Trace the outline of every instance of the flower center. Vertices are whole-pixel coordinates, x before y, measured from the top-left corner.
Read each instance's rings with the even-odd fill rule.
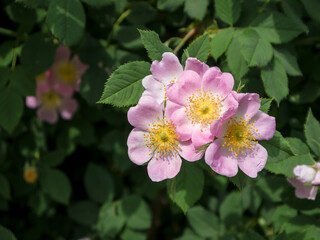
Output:
[[[216,120],[219,119],[221,113],[222,105],[221,101],[221,97],[212,93],[211,90],[206,91],[202,89],[197,89],[195,94],[193,94],[187,99],[188,103],[185,107],[186,109],[186,113],[189,118],[193,124],[200,124],[203,126],[201,127],[206,127]]]
[[[179,137],[176,132],[174,124],[172,122],[165,119],[160,119],[162,120],[156,120],[151,125],[150,123],[148,129],[147,127],[147,132],[144,136],[144,143],[145,141],[147,147],[152,150],[151,154],[156,153],[156,154],[161,156],[165,156],[173,154],[176,154],[179,149],[179,143],[178,139]]]
[[[233,152],[236,157],[244,152],[245,149],[254,149],[257,142],[254,138],[260,135],[256,133],[259,131],[255,129],[254,125],[253,125],[256,121],[252,123],[249,123],[250,119],[246,120],[242,118],[235,117],[228,121],[228,127],[225,136],[223,147],[227,147],[229,151]]]
[[[77,76],[76,69],[74,64],[70,62],[63,62],[58,66],[58,70],[57,70],[59,78],[61,81],[67,84],[74,84],[76,81],[77,80]]]
[[[31,169],[26,169],[24,172],[23,176],[25,181],[28,183],[35,183],[38,177],[37,171],[33,168],[29,168]]]
[[[61,102],[61,99],[58,93],[57,93],[53,91],[49,91],[51,92],[43,93],[41,96],[42,104],[45,108],[52,109],[57,108],[55,107],[60,106]]]

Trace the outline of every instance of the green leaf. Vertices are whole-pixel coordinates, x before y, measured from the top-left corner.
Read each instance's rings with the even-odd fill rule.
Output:
[[[265,113],[268,113],[272,102],[273,100],[274,99],[266,98],[261,98],[261,105],[259,110]]]
[[[232,192],[231,194],[227,195],[227,196],[223,201],[220,206],[219,211],[221,220],[227,225],[232,225],[236,224],[240,221],[242,213],[242,197],[240,193],[236,192]]]
[[[223,29],[220,31],[215,35],[214,36],[211,41],[211,54],[215,59],[216,60],[226,51],[231,41],[233,36],[234,30],[233,28],[226,28],[228,29]]]
[[[41,160],[46,166],[51,167],[55,167],[61,164],[65,159],[66,155],[67,155],[65,150],[60,149],[48,153],[43,156]]]
[[[110,175],[107,170],[93,163],[89,163],[85,173],[84,181],[85,185],[85,188],[87,193],[92,200],[98,203],[103,203],[107,201],[109,201],[113,199],[114,191],[114,186],[112,177]]]
[[[141,49],[143,46],[141,41],[140,36],[135,26],[118,26],[115,31],[115,35],[117,40],[123,47],[134,50]]]
[[[302,2],[307,12],[311,18],[319,22],[320,22],[320,18],[319,14],[320,10],[320,3],[319,1],[309,0],[302,0]]]
[[[104,69],[100,68],[96,66],[90,66],[84,73],[81,78],[80,90],[81,94],[83,97],[89,104],[89,105],[93,105],[98,101],[102,91],[107,74]]]
[[[215,0],[215,4],[216,16],[224,22],[230,25],[233,25],[239,19],[241,10],[241,5],[240,0]]]
[[[11,194],[9,182],[5,176],[1,174],[0,175],[0,197],[1,195],[4,199],[9,200],[10,200],[11,196]]]
[[[278,104],[279,104],[281,100],[285,98],[288,95],[289,91],[288,84],[288,80],[285,69],[280,61],[276,59],[274,59],[268,66],[264,67],[261,71],[261,76],[264,86],[266,93],[271,97],[275,99]]]
[[[68,214],[72,220],[73,219],[76,222],[83,225],[88,226],[92,226],[97,223],[98,217],[99,209],[93,202],[89,201],[80,201],[71,205],[68,209]]]
[[[138,3],[134,3],[131,8],[131,11],[128,17],[127,16],[128,21],[136,25],[144,25],[148,23],[153,21],[156,18],[157,14],[156,10],[148,3],[146,2],[136,2]]]
[[[307,34],[308,34],[309,30],[305,23],[302,20],[303,11],[303,7],[299,0],[285,0],[281,2],[284,13],[294,21],[295,21],[298,26]]]
[[[31,36],[30,37],[23,46],[21,54],[21,60],[24,67],[28,73],[35,76],[44,72],[50,68],[53,63],[55,56],[55,47],[51,39],[46,38],[38,33]]]
[[[65,45],[70,46],[78,42],[82,35],[85,25],[85,15],[83,7],[79,0],[51,0],[47,15],[47,22],[49,26],[51,32]]]
[[[12,232],[8,229],[1,225],[0,226],[0,239],[3,240],[16,240],[16,238]]]
[[[284,43],[289,41],[293,39],[303,32],[299,25],[298,25],[290,18],[278,12],[268,12],[270,13],[265,13],[258,16],[251,24],[261,37],[272,43]]]
[[[23,6],[22,4],[18,3],[11,3],[6,9],[7,14],[11,20],[17,23],[24,24],[33,24],[36,22],[37,18],[37,17],[36,13],[34,9],[30,9]]]
[[[174,202],[181,208],[185,214],[189,208],[198,200],[199,200],[202,194],[204,183],[204,175],[202,170],[195,166],[189,163],[184,162],[180,171],[178,175],[173,179],[167,180],[167,187],[170,199]]]
[[[228,179],[240,189],[238,190],[242,190],[246,185],[248,181],[249,179],[250,181],[250,177],[249,177],[245,174],[239,169],[239,170],[236,176],[232,177],[231,177]]]
[[[210,41],[208,33],[205,33],[190,44],[185,51],[182,56],[182,63],[184,64],[187,58],[187,57],[193,57],[198,59],[198,60],[202,62],[206,62],[210,52]],[[186,52],[188,53],[188,56],[187,55]]]
[[[247,229],[245,233],[244,234],[241,239],[244,240],[264,240],[264,238],[259,234],[251,229]]]
[[[184,0],[158,0],[157,3],[157,8],[160,10],[166,10],[171,12],[176,10],[179,7],[186,1]]]
[[[205,209],[201,206],[196,206],[194,207],[189,209],[188,213],[187,214],[187,218],[189,223],[196,233],[202,237],[203,238],[208,238],[212,239],[218,236],[219,232],[219,220],[217,216]]]
[[[118,232],[119,233],[123,227],[125,223],[125,218],[123,215],[119,214],[118,208],[119,208],[117,203],[112,203],[108,202],[104,204],[100,210],[99,215],[98,222],[96,226],[97,231],[99,235],[102,239],[104,239],[108,236],[114,239],[114,238]]]
[[[6,130],[10,133],[12,132],[19,122],[23,112],[23,101],[21,97],[15,92],[10,88],[5,88],[7,89],[2,89],[0,92],[0,125]]]
[[[71,196],[72,191],[71,184],[68,178],[65,173],[57,169],[43,168],[40,173],[40,183],[44,192],[48,194],[52,199],[60,203],[67,205]]]
[[[290,146],[290,148],[295,155],[299,155],[308,154],[310,151],[307,145],[303,142],[300,139],[291,137],[288,137],[284,139],[286,139]]]
[[[142,85],[142,79],[146,76],[150,74],[150,63],[139,61],[135,62],[131,62],[121,66],[111,75],[105,85],[104,91],[100,100],[99,103],[111,104],[115,106],[120,107],[134,105],[137,103],[144,89]]]
[[[276,232],[280,232],[281,231],[281,227],[283,227],[283,224],[297,215],[297,210],[294,209],[289,207],[286,205],[281,205],[283,206],[278,206],[273,215],[273,217],[272,221]]]
[[[207,9],[209,2],[208,0],[185,0],[185,5],[184,10],[189,16],[190,17],[201,21],[204,17],[207,10]]]
[[[125,197],[121,200],[121,204],[119,208],[119,214],[123,215],[126,219],[127,225],[129,228],[137,230],[141,230],[148,229],[151,225],[151,213],[148,204],[140,197],[133,195]]]
[[[16,0],[16,2],[18,2],[22,4],[27,7],[34,8],[46,8],[47,10],[49,3],[50,0]]]
[[[233,39],[227,51],[227,60],[228,66],[230,69],[233,75],[238,81],[242,79],[246,74],[249,70],[248,65],[240,51],[241,47],[238,37],[233,37]]]
[[[9,69],[4,67],[0,67],[0,89],[4,87],[7,83],[9,79],[11,73]]]
[[[5,66],[9,65],[12,61],[14,53],[14,41],[5,41],[7,42],[3,42],[0,46],[0,66]]]
[[[146,233],[143,233],[130,230],[132,229],[126,228],[121,234],[121,240],[143,240],[147,239]]]
[[[302,76],[302,73],[297,62],[297,58],[288,50],[284,48],[275,48],[274,51],[274,55],[282,64],[286,71],[288,75],[295,76]]]
[[[272,58],[273,54],[273,49],[270,43],[266,40],[262,38],[260,38],[256,31],[252,29],[247,29],[242,32],[242,33],[239,38],[240,44],[241,42],[241,52],[250,67],[252,67],[256,66],[261,67],[265,66],[269,63]]]
[[[314,153],[318,156],[320,156],[320,124],[318,120],[314,117],[312,112],[310,108],[308,112],[308,113],[304,127],[304,131],[307,142],[307,143]]]
[[[36,79],[31,77],[26,71],[24,67],[21,65],[18,66],[17,65],[12,73],[11,72],[10,78],[12,86],[20,95],[25,96],[34,96],[36,93]]]
[[[82,0],[82,1],[91,6],[96,7],[101,7],[107,5],[109,5],[115,2],[117,0]]]
[[[156,60],[160,61],[162,58],[162,54],[165,52],[172,52],[172,50],[168,47],[162,43],[157,33],[153,31],[140,30],[139,28],[139,30],[141,37],[142,42],[144,46],[147,51],[149,57],[152,61]]]

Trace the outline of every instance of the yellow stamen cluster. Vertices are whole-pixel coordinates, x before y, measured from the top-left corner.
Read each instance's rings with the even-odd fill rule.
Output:
[[[155,153],[155,156],[168,156],[173,154],[177,154],[178,150],[180,150],[179,145],[178,136],[176,132],[174,124],[170,121],[163,119],[159,119],[148,125],[147,132],[144,136],[144,141],[146,145],[151,151],[151,155]]]
[[[59,95],[59,94],[54,91],[49,91],[51,92],[44,93],[41,95],[42,105],[46,108],[53,109],[61,105],[61,99]]]
[[[73,63],[66,61],[68,62],[64,62],[60,63],[57,69],[57,73],[60,80],[65,83],[68,84],[73,84],[76,82],[77,78],[77,74],[75,65]]]
[[[203,89],[197,89],[195,93],[190,96],[187,100],[189,104],[185,106],[186,110],[185,110],[187,115],[190,119],[193,124],[200,124],[204,127],[206,127],[216,120],[220,118],[222,108],[221,97],[217,95],[213,94],[211,90],[206,91]]]
[[[24,170],[24,174],[23,175],[24,179],[26,182],[31,184],[36,182],[37,178],[38,178],[38,174],[36,169],[33,167],[29,167]]]
[[[254,126],[255,121],[251,123],[249,123],[250,119],[249,120],[245,120],[245,118],[241,118],[235,117],[228,121],[228,128],[225,134],[225,138],[224,140],[223,147],[227,147],[229,151],[233,152],[236,157],[240,154],[243,154],[245,149],[254,149],[257,142],[255,139],[257,135],[258,136],[259,136],[258,131]]]

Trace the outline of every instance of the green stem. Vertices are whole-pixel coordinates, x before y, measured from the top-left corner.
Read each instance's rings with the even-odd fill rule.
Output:
[[[17,51],[16,53],[17,49],[15,47],[13,50],[13,58],[11,68],[13,71],[15,69],[17,58]]]
[[[18,36],[17,35],[17,33],[9,29],[3,28],[0,27],[0,34],[9,36],[14,37]]]
[[[174,54],[178,54],[177,53],[188,40],[197,30],[197,27],[195,27],[191,29],[185,36],[174,50]]]

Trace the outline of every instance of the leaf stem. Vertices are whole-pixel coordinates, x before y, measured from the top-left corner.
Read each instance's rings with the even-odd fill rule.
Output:
[[[3,28],[0,27],[0,34],[9,36],[14,37],[18,36],[17,35],[17,33],[9,29]]]
[[[14,70],[16,65],[17,57],[17,50],[15,47],[13,50],[13,57],[12,61],[11,70]]]
[[[191,29],[184,37],[174,50],[174,54],[176,55],[177,53],[188,40],[193,34],[195,34],[198,28],[196,27],[195,27]]]

